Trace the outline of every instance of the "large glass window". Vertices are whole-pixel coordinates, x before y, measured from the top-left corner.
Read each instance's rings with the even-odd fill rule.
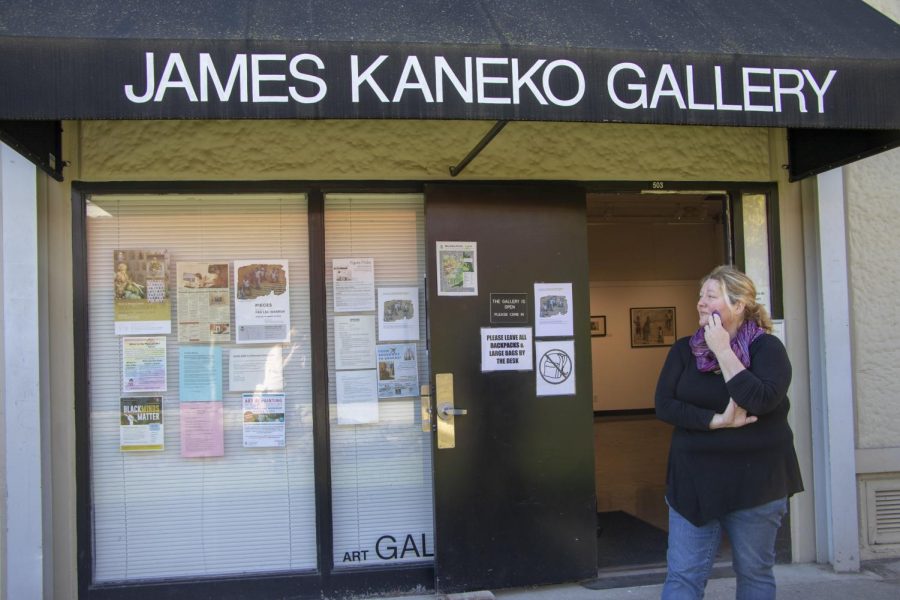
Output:
[[[765,306],[771,315],[772,309],[770,282],[770,267],[767,207],[767,199],[765,194],[742,194],[741,201],[742,208],[745,270],[746,274],[752,278],[757,287],[757,302]]]
[[[331,195],[325,197],[326,277],[331,457],[334,541],[333,559],[336,569],[434,561],[431,434],[422,427],[418,385],[428,383],[428,357],[426,348],[424,210],[422,195]]]
[[[104,582],[310,570],[316,569],[316,540],[310,351],[307,204],[303,195],[94,195],[88,204],[89,400],[94,582]]]

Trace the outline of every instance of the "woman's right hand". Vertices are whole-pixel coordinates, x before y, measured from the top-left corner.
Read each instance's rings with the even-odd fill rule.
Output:
[[[709,428],[712,430],[723,428],[739,428],[757,421],[758,417],[752,415],[748,415],[747,411],[735,403],[734,399],[729,399],[729,403],[724,412],[715,414],[710,422]]]

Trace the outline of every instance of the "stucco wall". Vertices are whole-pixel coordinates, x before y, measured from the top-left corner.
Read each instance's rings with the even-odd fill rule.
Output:
[[[461,160],[494,124],[489,122],[449,121],[93,121],[81,123],[77,179],[99,181],[128,180],[301,180],[305,179],[400,180],[449,179],[448,168]],[[760,128],[738,128],[511,122],[465,170],[459,179],[690,180],[769,181],[769,130]]]
[[[900,447],[900,389],[897,385],[900,374],[900,309],[898,305],[900,272],[900,150],[895,150],[859,162],[844,169],[847,205],[848,251],[850,293],[857,421],[857,446],[861,448]]]
[[[844,170],[847,206],[848,254],[857,423],[857,448],[900,448],[900,394],[896,385],[900,370],[900,311],[898,307],[900,265],[900,150],[894,150],[850,165]],[[900,0],[864,0],[870,5],[900,23]],[[900,471],[900,462],[893,466]]]

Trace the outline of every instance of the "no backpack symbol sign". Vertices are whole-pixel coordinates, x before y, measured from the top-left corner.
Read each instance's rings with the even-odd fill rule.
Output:
[[[570,340],[548,342],[536,342],[536,353],[539,358],[537,372],[537,387],[536,391],[538,396],[557,395],[570,395],[575,394],[575,382],[574,341]]]
[[[540,361],[540,376],[548,383],[555,385],[561,384],[567,380],[572,373],[572,368],[573,362],[569,355],[563,351],[558,349],[551,349],[542,355]]]

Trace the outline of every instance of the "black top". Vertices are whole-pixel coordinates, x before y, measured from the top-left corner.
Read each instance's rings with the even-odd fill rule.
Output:
[[[687,337],[678,340],[671,349],[660,374],[655,400],[657,417],[675,426],[669,454],[666,497],[670,506],[698,527],[731,511],[749,508],[803,491],[800,471],[787,418],[790,404],[786,394],[791,380],[791,367],[785,348],[777,337],[765,333],[750,345],[751,365],[726,383],[720,372],[703,373],[698,370]],[[738,428],[709,430],[712,417],[726,408],[729,398],[758,418],[757,422]]]

